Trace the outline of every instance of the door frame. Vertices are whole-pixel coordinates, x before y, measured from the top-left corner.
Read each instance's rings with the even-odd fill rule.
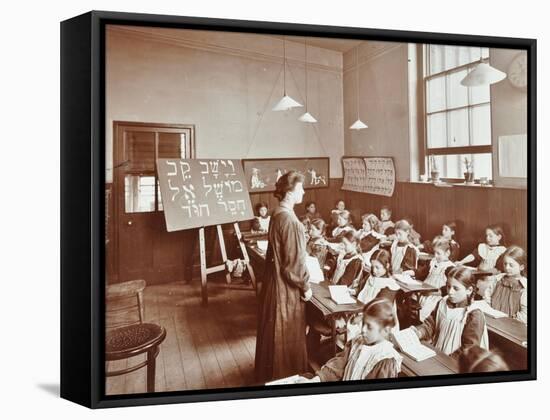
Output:
[[[123,167],[125,161],[124,157],[123,132],[124,128],[139,128],[143,131],[149,131],[154,132],[158,131],[171,132],[169,131],[178,132],[182,130],[190,130],[190,150],[191,158],[195,158],[196,150],[195,143],[196,129],[194,124],[159,123],[127,121],[113,120],[112,133],[112,154],[113,158],[112,169],[112,188],[111,192],[112,206],[112,212],[111,222],[113,227],[112,232],[112,246],[110,249],[112,253],[112,273],[107,273],[107,279],[106,284],[118,282],[120,265],[119,260],[119,216],[120,204],[117,177],[116,171]]]

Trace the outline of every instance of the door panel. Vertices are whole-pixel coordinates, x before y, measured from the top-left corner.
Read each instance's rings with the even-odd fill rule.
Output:
[[[193,231],[167,232],[164,217],[155,166],[157,157],[172,158],[192,158],[194,149],[194,126],[129,123],[115,123],[114,132],[115,170],[113,174],[113,181],[115,241],[114,251],[117,276],[110,281],[126,281],[136,279],[144,279],[149,284],[181,280],[188,276],[192,266],[195,243]]]

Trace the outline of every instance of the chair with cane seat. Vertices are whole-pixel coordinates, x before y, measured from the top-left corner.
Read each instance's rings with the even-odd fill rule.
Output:
[[[109,371],[106,367],[106,377],[121,375],[135,371],[143,367],[147,366],[147,392],[154,392],[155,386],[156,359],[160,350],[160,345],[166,337],[166,331],[162,326],[151,323],[144,323],[144,315],[143,294],[146,284],[144,280],[133,280],[108,286],[106,290],[106,319],[105,358],[106,362],[125,359],[146,353],[146,359],[137,364],[121,370]]]

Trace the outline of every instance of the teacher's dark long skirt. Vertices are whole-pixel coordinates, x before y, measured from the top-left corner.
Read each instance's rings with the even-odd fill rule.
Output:
[[[308,361],[306,343],[305,303],[301,298],[309,287],[309,274],[305,265],[306,248],[304,228],[293,211],[284,207],[277,207],[271,218],[269,232],[269,244],[266,256],[266,265],[264,274],[262,291],[260,295],[255,362],[256,379],[258,383],[263,383],[308,371]]]

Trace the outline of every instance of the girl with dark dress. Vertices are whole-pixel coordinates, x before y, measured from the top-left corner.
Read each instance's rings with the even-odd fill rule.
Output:
[[[306,338],[305,302],[312,298],[312,293],[309,283],[309,274],[306,267],[306,242],[303,224],[299,221],[293,209],[295,204],[301,203],[304,193],[303,187],[304,177],[298,171],[289,171],[278,179],[274,195],[279,199],[280,205],[272,212],[268,237],[269,244],[266,254],[266,263],[262,289],[260,293],[255,361],[255,375],[259,384],[307,371],[308,365]]]
[[[323,365],[314,378],[310,379],[302,377],[296,382],[300,383],[357,380],[388,378],[396,378],[401,370],[402,356],[394,349],[393,345],[389,340],[390,334],[396,323],[393,309],[391,303],[384,299],[374,299],[363,308],[363,321],[360,335],[347,342],[343,351]]]

